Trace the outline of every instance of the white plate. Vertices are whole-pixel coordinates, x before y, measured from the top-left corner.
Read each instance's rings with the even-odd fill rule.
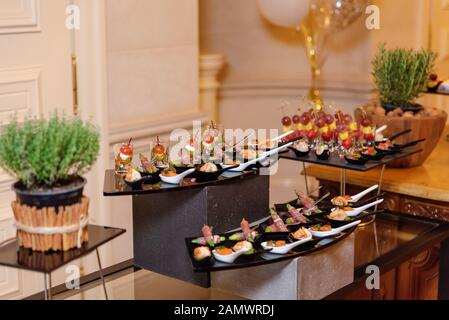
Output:
[[[361,220],[359,220],[352,223],[346,225],[339,228],[332,229],[331,231],[314,231],[310,229],[309,230],[314,237],[319,238],[327,237],[331,236],[336,235],[344,231],[360,224],[361,222]]]
[[[312,240],[313,238],[312,234],[309,229],[305,231],[308,233],[308,237],[304,239],[287,244],[285,246],[279,247],[273,247],[267,246],[267,242],[260,243],[262,244],[260,245],[266,250],[271,252],[269,253],[278,254],[286,254],[290,251],[296,247],[300,245],[308,242]]]

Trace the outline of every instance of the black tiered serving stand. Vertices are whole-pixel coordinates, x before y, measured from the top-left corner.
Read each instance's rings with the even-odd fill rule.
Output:
[[[133,208],[133,224],[134,266],[206,287],[210,286],[209,275],[205,273],[195,273],[192,269],[190,259],[186,252],[184,243],[186,235],[193,235],[206,224],[214,227],[214,233],[225,233],[238,225],[244,216],[251,221],[256,221],[266,217],[269,209],[269,176],[259,175],[257,168],[242,172],[224,172],[217,181],[199,182],[189,177],[185,178],[180,185],[172,185],[161,182],[154,184],[142,184],[136,187],[131,187],[124,182],[123,177],[115,174],[114,170],[107,170],[105,175],[104,190],[104,196],[132,196]]]

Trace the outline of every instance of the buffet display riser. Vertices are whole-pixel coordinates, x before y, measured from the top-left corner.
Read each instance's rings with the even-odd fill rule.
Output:
[[[354,281],[354,234],[352,234],[337,244],[317,253],[278,263],[243,269],[215,272],[211,273],[211,283],[213,288],[253,300],[315,300],[322,299],[348,285]]]
[[[207,186],[203,188],[195,188],[176,191],[148,194],[133,195],[133,226],[134,260],[135,266],[192,283],[205,287],[210,287],[210,278],[208,273],[194,273],[190,259],[185,249],[184,238],[188,235],[194,236],[205,224],[213,226],[216,234],[224,233],[238,226],[243,216],[250,221],[255,221],[266,217],[269,209],[269,176],[255,175],[234,183]]]

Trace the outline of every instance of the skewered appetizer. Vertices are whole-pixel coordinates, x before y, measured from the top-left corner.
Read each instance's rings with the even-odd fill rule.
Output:
[[[211,252],[209,248],[204,246],[202,246],[194,249],[194,253],[193,254],[196,261],[200,262],[206,259],[211,257]]]
[[[273,224],[266,228],[266,232],[270,232],[268,233],[275,232],[289,232],[288,228],[287,227],[283,221],[274,209],[270,209],[271,217],[273,221]]]
[[[192,240],[192,243],[202,245],[208,245],[211,247],[215,247],[215,245],[219,244],[227,239],[225,237],[221,237],[217,235],[213,235],[212,230],[213,228],[206,225],[204,225],[202,229],[203,237],[202,237]]]
[[[159,136],[158,136],[155,144],[151,151],[151,158],[154,164],[159,167],[163,167],[166,166],[168,157],[166,148],[163,146],[160,140]]]
[[[228,240],[235,241],[241,241],[246,240],[252,242],[254,242],[255,238],[258,236],[258,232],[250,229],[248,221],[244,218],[241,222],[240,227],[241,225],[242,232],[236,233],[230,236]]]
[[[296,240],[301,240],[305,239],[309,237],[309,232],[304,228],[300,228],[295,232],[290,235]]]
[[[139,154],[139,156],[141,163],[142,172],[150,174],[154,174],[158,172],[158,168],[153,165],[149,160],[149,159],[142,154]]]
[[[306,223],[310,221],[301,213],[302,209],[297,209],[289,204],[287,205],[288,213],[289,213],[291,217],[289,217],[286,221],[287,224],[290,225],[300,223]]]
[[[202,172],[209,173],[213,173],[218,171],[218,167],[213,163],[207,163],[202,166],[201,165],[200,171]]]
[[[125,177],[125,181],[130,182],[130,183],[135,182],[142,179],[142,177],[140,173],[136,170],[133,168],[128,168],[128,169],[127,173]]]
[[[133,149],[131,144],[132,140],[131,138],[128,143],[129,144],[123,144],[120,148],[119,153],[116,157],[116,162],[122,165],[127,165],[131,163],[132,161],[133,153]]]
[[[298,204],[302,206],[303,206],[303,215],[308,216],[319,213],[321,213],[321,212],[318,208],[315,201],[303,192],[296,192],[295,190],[297,197],[298,195]]]

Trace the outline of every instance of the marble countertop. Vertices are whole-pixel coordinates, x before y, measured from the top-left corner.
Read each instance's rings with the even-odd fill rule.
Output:
[[[387,168],[385,172],[382,188],[385,191],[438,201],[449,202],[449,142],[446,137],[449,133],[449,127],[447,127],[439,143],[434,151],[421,167],[403,169]],[[380,168],[365,173],[361,172],[347,171],[347,183],[362,186],[370,186],[378,182],[380,174]],[[340,181],[340,170],[335,168],[315,165],[308,167],[307,174],[322,180],[335,181]]]

